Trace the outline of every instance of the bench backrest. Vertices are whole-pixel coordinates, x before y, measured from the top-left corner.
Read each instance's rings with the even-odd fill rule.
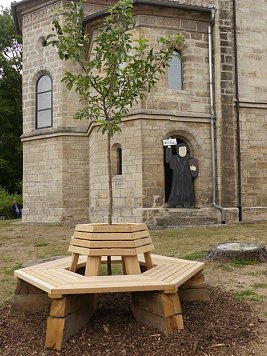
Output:
[[[73,236],[71,238],[69,249],[68,251],[74,253],[90,256],[135,256],[139,254],[152,251],[154,248],[150,234],[145,224],[116,224],[112,225],[114,232],[108,232],[108,225],[102,224],[97,225],[85,224],[78,224],[75,229]]]

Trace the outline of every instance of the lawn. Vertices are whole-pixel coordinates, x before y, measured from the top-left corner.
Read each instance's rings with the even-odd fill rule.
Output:
[[[0,270],[1,289],[0,296],[0,305],[8,303],[13,294],[15,286],[15,281],[13,277],[14,270],[21,267],[23,263],[30,260],[41,259],[52,256],[60,256],[69,254],[67,251],[70,238],[75,226],[47,225],[27,225],[12,221],[0,221],[0,251],[1,255]],[[196,227],[165,230],[152,230],[151,233],[155,248],[155,253],[170,256],[194,260],[203,258],[209,249],[216,244],[224,242],[248,242],[267,245],[267,223],[263,224],[243,224],[231,226]],[[233,289],[232,280],[236,285],[237,291],[240,292],[240,285],[239,281],[245,279],[246,281],[245,285],[247,290],[252,290],[257,294],[266,294],[266,275],[265,266],[261,265],[251,265],[208,263],[206,267],[206,271],[207,279],[213,284],[218,285],[222,284],[222,279],[226,278],[228,286],[230,282]],[[220,275],[220,280],[215,276]],[[257,288],[254,285],[263,286]],[[237,274],[239,279],[235,279]]]

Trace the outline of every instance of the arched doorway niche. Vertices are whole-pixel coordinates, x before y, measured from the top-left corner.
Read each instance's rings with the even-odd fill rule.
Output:
[[[188,152],[188,153],[190,157],[194,157],[198,146],[198,142],[197,141],[193,135],[185,131],[179,130],[173,130],[164,135],[163,139],[171,138],[177,140],[177,144],[178,144],[182,143],[186,145]],[[172,182],[172,175],[173,173],[168,163],[166,163],[166,146],[163,147],[164,167],[164,185],[165,191],[164,198],[164,202],[167,203],[170,195]],[[175,146],[174,145],[172,149],[175,150]],[[173,152],[175,155],[175,152],[173,151]]]

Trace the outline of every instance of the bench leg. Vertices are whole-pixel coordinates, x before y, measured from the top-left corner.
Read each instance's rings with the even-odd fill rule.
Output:
[[[73,272],[75,272],[76,271],[79,258],[79,254],[77,253],[72,253],[71,262],[71,264],[69,270]]]
[[[173,331],[177,329],[183,329],[184,327],[181,307],[178,295],[178,293],[166,294],[159,292],[133,292],[131,294],[132,308],[135,319],[149,326],[153,327],[157,329],[165,335],[169,335]]]
[[[123,258],[123,262],[125,266],[125,270],[127,275],[136,274],[141,274],[141,272],[139,262],[137,256],[124,256]]]
[[[144,256],[147,269],[150,269],[154,267],[153,260],[152,262],[151,254],[150,252],[146,252],[145,254],[144,252]]]
[[[15,291],[15,295],[11,303],[10,313],[14,315],[17,314],[32,312],[48,311],[51,303],[51,301],[46,292],[43,291],[28,283],[24,281],[19,279],[17,283],[17,286]]]
[[[96,306],[96,298],[94,294],[88,295],[72,295],[57,299],[52,299],[50,311],[50,315],[47,320],[47,325],[45,341],[45,348],[55,349],[60,351],[63,345],[71,336],[75,334],[87,325],[95,310]]]
[[[87,260],[85,270],[85,276],[95,276],[99,275],[100,268],[101,264],[101,256],[91,256],[87,258]]]
[[[209,291],[208,291],[203,271],[200,271],[186,282],[182,285],[180,286],[178,291],[179,295],[181,301],[189,301],[187,302],[196,301],[209,301],[210,299]]]

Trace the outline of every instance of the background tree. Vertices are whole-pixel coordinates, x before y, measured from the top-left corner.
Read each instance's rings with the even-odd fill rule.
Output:
[[[135,25],[133,11],[133,2],[129,0],[121,0],[116,4],[108,9],[109,14],[98,29],[96,38],[92,39],[85,31],[83,26],[84,14],[82,3],[73,2],[62,9],[53,20],[54,34],[48,36],[48,43],[57,47],[60,59],[73,61],[80,64],[81,73],[66,73],[63,80],[70,91],[74,87],[80,98],[82,109],[76,113],[75,118],[79,119],[86,118],[97,123],[101,132],[107,134],[108,187],[109,195],[108,224],[112,224],[112,211],[113,203],[111,165],[111,138],[116,132],[121,131],[120,126],[123,117],[127,116],[131,106],[141,98],[155,86],[164,67],[168,62],[175,48],[179,48],[183,38],[179,35],[171,37],[157,39],[162,49],[157,51],[150,47],[146,39],[134,39],[131,32]],[[59,14],[64,14],[64,24],[62,24]],[[91,54],[87,53],[88,48],[92,48]]]
[[[15,27],[9,10],[0,9],[0,186],[4,187],[11,193],[17,192],[21,193],[22,165],[22,150],[20,138],[22,131],[22,106],[21,89],[22,85],[21,70],[21,38],[15,34]]]

